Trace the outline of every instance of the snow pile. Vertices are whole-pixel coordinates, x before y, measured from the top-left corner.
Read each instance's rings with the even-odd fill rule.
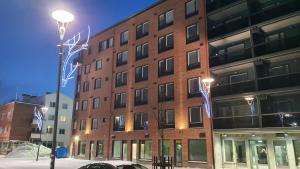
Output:
[[[9,158],[22,158],[31,159],[35,159],[37,154],[38,149],[38,145],[30,143],[24,143],[17,146],[17,147],[13,149],[13,151],[9,153],[6,157]],[[50,157],[51,149],[48,148],[42,145],[40,146],[39,157]]]

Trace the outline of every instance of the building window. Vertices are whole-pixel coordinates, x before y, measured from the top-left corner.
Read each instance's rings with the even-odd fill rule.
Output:
[[[68,109],[68,104],[64,103],[62,105],[62,109]]]
[[[118,115],[120,116],[115,116],[114,119],[114,131],[124,131],[125,129],[125,115]]]
[[[159,29],[160,29],[164,28],[173,24],[174,18],[174,10],[170,10],[172,11],[169,11],[160,15],[159,18]]]
[[[93,109],[98,109],[100,106],[100,98],[98,97],[96,98],[94,98],[93,101]]]
[[[206,144],[206,140],[188,140],[188,160],[191,161],[196,161],[207,162],[207,153]]]
[[[103,150],[104,148],[103,141],[97,141],[97,147],[96,152],[96,156],[100,158],[103,158],[104,153]]]
[[[198,14],[198,0],[192,0],[186,3],[186,17],[188,17]]]
[[[85,66],[85,74],[89,74],[90,72],[90,64],[89,64]]]
[[[149,47],[148,43],[147,43],[140,45],[136,46],[136,61],[139,60],[144,59],[142,58],[147,58],[148,56],[148,49],[149,49],[148,45]]]
[[[48,118],[48,120],[54,120],[55,116],[53,115],[49,115]]]
[[[95,69],[96,71],[102,69],[102,60],[97,60],[96,63]]]
[[[196,78],[188,79],[188,98],[199,97],[201,96],[200,87],[200,77],[198,77]]]
[[[138,39],[148,35],[149,33],[149,22],[145,22],[145,23],[138,25],[136,29],[136,39]]]
[[[81,85],[79,81],[77,84],[77,93],[79,94],[81,89]]]
[[[88,92],[89,90],[89,82],[87,81],[86,80],[83,84],[83,92]]]
[[[124,51],[117,54],[117,61],[116,65],[117,67],[120,66],[127,64],[128,60],[128,51]]]
[[[93,118],[92,121],[91,129],[93,130],[97,130],[98,126],[97,119],[95,118]]]
[[[85,156],[86,147],[86,143],[83,141],[79,141],[78,146],[79,144],[78,151],[78,155],[81,156]]]
[[[144,66],[137,67],[136,69],[135,78],[135,82],[138,82],[148,80],[148,65],[144,65]]]
[[[126,93],[117,93],[115,96],[115,108],[125,108],[126,106]]]
[[[87,100],[83,100],[82,103],[82,111],[87,111],[88,107],[88,101]]]
[[[120,73],[116,73],[116,87],[124,86],[127,85],[127,72],[118,72]]]
[[[125,31],[121,33],[120,38],[120,44],[121,46],[127,44],[128,42],[129,33],[128,35],[129,32],[127,31]]]
[[[158,98],[159,102],[172,101],[174,100],[174,83],[166,83],[168,84],[163,84],[159,85]]]
[[[115,159],[120,159],[121,157],[121,149],[122,141],[119,141],[113,140],[113,153],[112,158]]]
[[[140,150],[139,148],[140,152],[140,159],[145,160],[151,160],[152,158],[152,141],[150,140],[141,140],[140,143]]]
[[[246,163],[246,154],[245,141],[235,141],[236,151],[236,157],[237,159],[236,158],[237,163]]]
[[[60,134],[64,135],[65,133],[65,129],[59,129],[59,134]]]
[[[66,123],[67,119],[67,117],[65,116],[60,116],[59,119],[60,122]]]
[[[195,51],[191,51],[187,53],[187,70],[196,69],[194,68],[199,68],[201,67],[200,60],[200,51],[198,50],[193,50]]]
[[[225,161],[226,162],[233,162],[233,141],[231,140],[224,140],[224,156],[223,154]]]
[[[191,107],[188,109],[189,113],[189,127],[203,127],[203,117],[202,110],[200,106],[195,106],[197,107]]]
[[[288,160],[287,156],[288,157],[286,141],[284,140],[274,140],[273,142],[275,155],[276,165],[276,166],[280,167],[278,166],[289,166]],[[297,160],[299,160],[298,158]]]
[[[160,53],[168,50],[173,49],[174,45],[174,38],[173,33],[166,35],[159,38],[158,46],[159,44],[158,52]]]
[[[159,150],[161,155],[162,153],[162,150],[165,150],[163,152],[164,152],[163,156],[167,159],[170,155],[170,141],[168,140],[159,140]]]
[[[158,76],[161,76],[159,77],[164,76],[174,74],[174,58],[172,57],[170,58],[164,59],[159,61],[158,66]]]
[[[94,89],[98,89],[101,88],[101,78],[97,78],[99,79],[95,79],[94,85]]]
[[[148,90],[147,88],[144,88],[140,89],[136,89],[135,92],[135,106],[140,105],[148,104]]]
[[[51,134],[53,133],[53,127],[52,126],[48,126],[46,130],[46,133]]]
[[[137,112],[139,113],[135,113],[134,116],[134,130],[147,130],[148,128],[148,114],[144,112]]]
[[[160,110],[159,113],[159,128],[175,128],[175,111],[172,109],[168,109],[170,110]]]
[[[195,24],[188,26],[186,29],[186,43],[190,43],[196,41],[200,40],[199,39],[199,24]]]
[[[296,162],[297,166],[300,166],[300,159],[299,161],[300,157],[300,140],[294,140],[293,142],[295,154],[295,159],[297,159]]]
[[[107,39],[103,41],[102,40],[99,44],[99,52],[112,47],[113,45],[113,38],[108,38],[110,39]]]
[[[56,102],[50,102],[50,107],[56,107]]]
[[[79,130],[82,131],[86,129],[86,120],[80,120],[80,125]]]
[[[75,106],[75,110],[78,111],[79,109],[79,101],[76,101]]]

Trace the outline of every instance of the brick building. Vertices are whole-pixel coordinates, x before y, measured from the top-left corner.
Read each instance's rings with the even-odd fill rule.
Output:
[[[13,148],[14,144],[16,144],[23,141],[28,141],[30,137],[32,129],[32,124],[34,105],[15,101],[4,105],[0,107],[0,152],[5,153]]]
[[[90,40],[89,49],[81,54],[82,68],[78,71],[76,85],[74,110],[74,125],[72,147],[72,153],[76,158],[95,159],[119,159],[146,162],[151,160],[152,156],[158,156],[162,150],[166,156],[173,156],[177,166],[192,166],[210,168],[213,163],[212,157],[211,126],[210,119],[203,108],[203,100],[199,87],[202,79],[209,76],[205,4],[205,0],[165,0],[157,3],[137,14],[93,36]],[[163,145],[160,132],[163,132]]]

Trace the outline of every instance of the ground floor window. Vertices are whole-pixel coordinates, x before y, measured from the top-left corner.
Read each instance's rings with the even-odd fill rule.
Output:
[[[102,158],[103,158],[103,153],[104,155],[103,150],[103,141],[97,141],[97,147],[96,151],[97,149],[96,155],[97,153],[97,157]]]
[[[226,162],[233,162],[233,141],[231,140],[224,140],[224,158]]]
[[[140,140],[140,159],[149,160],[153,159],[152,158],[152,141],[150,140],[145,140],[147,141],[142,140],[141,142]]]
[[[114,139],[113,144],[113,158],[116,159],[120,159],[121,157],[121,147],[122,141],[115,141]]]
[[[296,164],[299,168],[300,166],[300,140],[294,140],[293,142],[295,154]]]
[[[79,141],[78,146],[79,146],[78,149],[78,155],[81,156],[85,156],[86,148],[86,142],[82,141]]]
[[[275,140],[274,142],[273,140],[274,150],[275,154],[276,166],[288,166],[288,160],[287,156],[288,158],[287,152],[286,141],[284,140]]]
[[[188,143],[188,160],[191,161],[200,161],[207,162],[207,153],[206,144],[206,140],[202,140],[200,139],[198,140],[189,140]]]
[[[235,141],[236,153],[236,157],[237,163],[246,163],[246,152],[245,141]]]
[[[169,140],[162,140],[164,141],[160,140],[160,156],[162,153],[166,159],[169,155],[170,157],[170,144]],[[163,153],[162,152],[163,150]]]

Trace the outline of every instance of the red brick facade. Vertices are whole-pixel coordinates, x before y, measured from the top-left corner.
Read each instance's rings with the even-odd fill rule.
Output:
[[[82,57],[83,69],[81,76],[78,76],[77,82],[83,87],[83,81],[89,81],[89,91],[77,94],[75,100],[79,102],[79,110],[75,111],[75,128],[72,137],[79,136],[79,141],[86,141],[86,151],[85,158],[89,159],[91,140],[96,145],[96,141],[104,141],[104,159],[112,159],[112,140],[119,140],[127,144],[127,159],[132,161],[132,143],[137,143],[137,146],[141,140],[152,140],[152,155],[155,156],[159,155],[159,141],[160,137],[157,117],[159,109],[175,109],[175,128],[164,130],[164,139],[170,141],[170,156],[174,157],[175,153],[175,143],[182,143],[182,165],[199,167],[210,168],[213,162],[212,157],[211,127],[210,120],[203,109],[203,127],[193,128],[189,128],[189,119],[188,108],[192,106],[202,106],[204,100],[200,97],[190,98],[187,97],[188,89],[188,79],[196,77],[206,78],[209,74],[208,67],[208,51],[206,29],[205,0],[200,0],[198,5],[199,11],[196,15],[186,18],[185,13],[185,4],[190,0],[168,0],[162,1],[146,10],[92,37],[90,41],[91,53],[85,52]],[[188,154],[188,141],[195,139],[202,139],[206,140],[207,157],[207,162],[197,162],[189,161]],[[174,101],[158,103],[158,85],[173,81],[175,90],[174,93]],[[158,77],[158,60],[174,56],[174,74],[168,76]],[[144,130],[138,131],[134,130],[134,112],[148,112],[149,129],[146,136]],[[158,38],[169,33],[174,33],[174,49],[158,53]],[[197,49],[200,51],[200,59],[201,67],[193,70],[187,70],[187,52]],[[158,30],[158,15],[174,9],[174,22],[171,26]],[[186,27],[198,22],[200,39],[191,43],[186,43]],[[148,88],[148,104],[139,106],[134,106],[135,89]],[[148,65],[148,80],[137,83],[135,81],[135,68],[143,65]],[[125,131],[121,132],[117,132],[113,131],[114,116],[124,114],[126,115]],[[136,46],[147,42],[149,45],[149,56],[144,59],[136,61]],[[115,101],[115,93],[127,92],[126,108],[115,109],[114,105]],[[145,22],[149,22],[149,34],[142,38],[136,39],[136,26]],[[127,71],[127,85],[120,87],[115,87],[117,72]],[[116,64],[117,53],[128,50],[128,61],[126,65],[117,67]],[[100,52],[98,50],[99,42],[112,37],[114,41],[113,47]],[[120,46],[120,33],[129,30],[129,37],[128,44]],[[93,111],[93,98],[100,97],[100,108]],[[98,129],[94,131],[91,130],[91,121],[94,117],[98,119]],[[94,89],[94,79],[101,78],[101,89]],[[88,100],[88,111],[81,111],[82,100]],[[95,62],[102,59],[102,69],[95,72]],[[74,139],[73,143],[74,153],[77,158],[78,151],[78,140]],[[86,130],[82,131],[79,130],[80,120],[86,120]],[[84,75],[84,65],[91,64],[90,73]],[[93,146],[93,156],[96,156],[96,146]],[[139,159],[139,145],[137,147],[137,159]]]

